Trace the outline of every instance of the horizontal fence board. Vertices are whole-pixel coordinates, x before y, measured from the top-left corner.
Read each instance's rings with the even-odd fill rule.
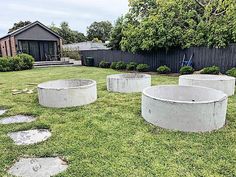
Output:
[[[144,63],[149,65],[151,70],[155,70],[162,65],[166,65],[171,68],[172,72],[178,72],[180,68],[180,64],[182,61],[185,54],[188,60],[194,54],[193,61],[195,70],[199,70],[205,67],[211,66],[215,65],[221,67],[221,72],[225,72],[229,69],[236,66],[236,44],[232,44],[227,47],[219,49],[215,48],[199,47],[192,47],[188,49],[183,49],[177,48],[171,49],[167,51],[162,49],[158,49],[157,51],[139,53],[133,54],[133,53],[116,50],[102,50],[80,51],[82,57],[93,57],[95,61],[95,66],[98,66],[101,61],[104,60],[109,62],[122,61],[126,63],[132,62],[132,61],[140,64]]]

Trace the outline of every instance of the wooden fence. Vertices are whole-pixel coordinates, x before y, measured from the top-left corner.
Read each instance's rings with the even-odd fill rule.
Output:
[[[184,50],[177,48],[166,51],[167,50],[158,50],[151,52],[139,53],[135,54],[116,50],[103,50],[85,51],[81,51],[82,57],[93,57],[95,61],[96,66],[103,60],[111,62],[116,61],[123,61],[127,63],[133,61],[139,63],[143,63],[148,64],[153,72],[157,68],[162,65],[166,65],[172,69],[172,72],[178,72],[180,68],[180,64],[185,54],[188,60],[193,54],[193,59],[194,67],[197,71],[205,67],[211,66],[215,65],[221,67],[221,72],[225,72],[229,69],[236,66],[236,44],[232,44],[226,48],[216,49],[218,48],[196,47],[192,47],[188,49],[184,49]]]

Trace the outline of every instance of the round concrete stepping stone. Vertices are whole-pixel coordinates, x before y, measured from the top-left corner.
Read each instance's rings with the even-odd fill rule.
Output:
[[[7,110],[0,109],[0,115],[4,115],[2,114],[6,113]]]
[[[16,145],[27,145],[34,144],[45,141],[46,140],[50,137],[51,137],[51,132],[49,130],[41,129],[38,129],[34,130],[23,131],[8,133],[8,136],[14,141]]]
[[[27,123],[32,122],[36,120],[37,119],[31,116],[17,115],[15,116],[7,117],[0,120],[0,124],[7,124],[22,123]]]
[[[55,158],[22,158],[11,167],[8,171],[9,174],[12,175],[19,177],[50,177],[58,174],[64,171],[68,168],[68,166],[66,162],[61,160],[61,159],[57,157]]]

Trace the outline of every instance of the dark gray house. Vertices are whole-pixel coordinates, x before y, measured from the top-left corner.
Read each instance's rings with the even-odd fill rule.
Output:
[[[59,60],[62,47],[62,38],[46,26],[41,23],[37,21],[35,22],[30,24],[24,27],[12,32],[1,38],[0,39],[0,48],[2,56],[14,56],[18,53],[26,53],[32,55],[35,59],[37,61],[52,61]]]

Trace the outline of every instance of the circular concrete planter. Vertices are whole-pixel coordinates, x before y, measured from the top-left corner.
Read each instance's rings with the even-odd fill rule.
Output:
[[[76,80],[59,80],[46,82],[38,85],[38,92],[39,102],[42,106],[56,108],[74,107],[79,106],[86,105],[96,101],[97,97],[97,94],[96,81],[90,80],[78,80],[74,79]]]
[[[177,130],[187,132],[205,132],[219,129],[225,125],[226,114],[227,108],[227,95],[220,91],[213,89],[204,87],[180,86],[156,86],[147,88],[143,91],[142,100],[142,115],[144,119],[148,122],[160,127],[173,130]]]
[[[107,77],[107,90],[112,92],[129,93],[142,92],[143,90],[144,89],[151,86],[151,76],[146,74],[132,73],[129,73],[125,74],[121,74],[111,75]]]
[[[234,95],[235,89],[235,79],[236,78],[227,76],[219,75],[210,75],[198,74],[194,74],[192,75],[184,75],[179,77],[179,85],[194,86],[200,86],[207,87],[223,91],[225,93],[229,96],[230,96]]]

